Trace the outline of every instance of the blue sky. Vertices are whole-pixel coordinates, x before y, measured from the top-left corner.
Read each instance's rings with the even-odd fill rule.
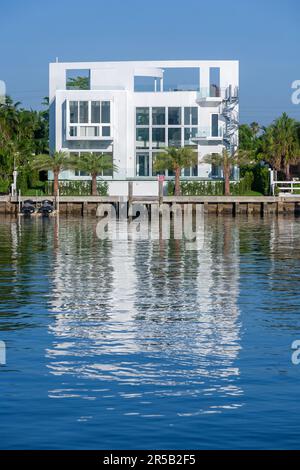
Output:
[[[241,122],[257,121],[266,125],[284,111],[300,120],[300,106],[291,104],[291,83],[300,78],[300,10],[298,0],[216,0],[212,1],[192,0],[153,0],[149,1],[135,0],[54,0],[50,1],[28,0],[10,0],[1,4],[0,56],[0,80],[5,80],[8,93],[22,102],[24,106],[39,108],[43,97],[48,95],[48,63],[58,56],[61,61],[117,60],[201,59],[240,59],[241,87]]]

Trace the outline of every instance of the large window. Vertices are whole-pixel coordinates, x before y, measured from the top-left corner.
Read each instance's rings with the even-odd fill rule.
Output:
[[[184,146],[188,146],[195,145],[195,140],[192,140],[196,137],[197,133],[197,129],[196,127],[194,128],[184,128]]]
[[[152,131],[152,148],[161,148],[165,147],[165,128],[153,128]]]
[[[95,137],[99,136],[99,127],[95,126],[81,126],[79,127],[80,131],[80,137]]]
[[[91,104],[91,122],[94,123],[100,123],[100,102],[98,101],[92,101]]]
[[[211,136],[214,137],[218,137],[219,135],[219,115],[217,114],[212,114],[211,119]]]
[[[101,104],[101,122],[104,124],[110,123],[110,102],[108,101],[103,101]]]
[[[66,72],[66,89],[69,90],[90,90],[90,70],[86,69],[67,69]]]
[[[85,139],[88,138],[106,137],[111,138],[111,117],[110,101],[69,101],[69,125],[67,138],[74,138],[81,137]]]
[[[78,101],[70,101],[69,105],[70,109],[70,123],[78,123],[79,121],[78,103]]]
[[[110,126],[102,126],[102,136],[105,137],[110,137],[111,130]]]
[[[113,164],[113,153],[104,151],[100,152],[99,151],[97,152],[91,152],[97,155],[102,155],[104,154],[108,156]],[[102,177],[112,177],[113,175],[113,170],[109,169],[111,170],[105,170],[100,174],[97,176]],[[80,170],[75,170],[75,176],[80,177],[88,177],[92,176],[88,173]],[[76,158],[80,159],[80,157],[85,155],[88,153],[84,152],[71,152],[70,156],[74,159]]]
[[[169,107],[168,110],[168,124],[171,125],[181,125],[181,108],[179,107]]]
[[[169,128],[168,131],[168,146],[171,147],[181,147],[181,128]]]
[[[149,148],[149,128],[137,128],[136,131],[136,147],[139,148]]]
[[[149,108],[137,108],[136,111],[136,125],[140,126],[143,125],[149,125]]]
[[[70,136],[72,137],[76,137],[77,135],[77,127],[75,126],[70,126],[70,130],[69,133],[70,131]]]
[[[211,67],[213,68],[210,68],[209,80],[210,84],[210,96],[213,97],[218,97],[222,96],[220,94],[220,68],[215,67]]]
[[[221,178],[221,167],[215,164],[212,164],[211,169],[211,177],[214,178]]]
[[[80,101],[79,106],[80,114],[80,118],[79,122],[82,123],[88,123],[89,121],[89,102],[87,101]]]
[[[104,101],[102,102],[98,101],[69,101],[69,120],[71,124],[111,124],[111,116],[110,101]]]
[[[197,126],[198,124],[198,108],[196,107],[185,107],[184,110],[184,123],[186,126],[195,125]]]
[[[136,124],[136,176],[147,176],[154,177],[158,174],[154,168],[154,164],[157,153],[162,151],[166,146],[178,148],[188,146],[198,152],[198,145],[196,139],[198,132],[198,106],[180,107],[161,107],[137,107],[135,116]],[[188,177],[196,176],[198,172],[198,167],[184,169],[183,173]],[[159,173],[170,177],[175,175],[172,170],[167,170]]]
[[[145,153],[138,153],[136,157],[136,175],[139,176],[144,177],[149,176],[149,153],[147,152]]]
[[[165,108],[163,107],[153,107],[152,110],[152,122],[153,126],[160,125],[164,125],[166,124],[165,113]]]

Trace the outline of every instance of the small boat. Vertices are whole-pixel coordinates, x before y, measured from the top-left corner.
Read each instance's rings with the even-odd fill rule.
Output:
[[[53,202],[48,200],[44,200],[43,202],[42,200],[42,204],[38,211],[40,214],[44,215],[48,215],[54,212],[54,209]]]
[[[21,208],[21,213],[25,215],[30,215],[34,213],[35,213],[36,207],[35,209],[34,202],[31,200],[25,200]]]

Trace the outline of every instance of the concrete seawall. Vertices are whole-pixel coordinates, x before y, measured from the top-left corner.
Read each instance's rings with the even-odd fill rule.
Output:
[[[170,206],[174,204],[182,205],[191,205],[195,210],[197,206],[201,205],[204,213],[219,214],[225,213],[235,215],[240,214],[281,214],[285,213],[294,214],[300,213],[300,196],[262,197],[232,196],[228,197],[222,196],[207,196],[155,197],[94,197],[90,196],[84,197],[68,197],[64,196],[59,198],[59,211],[61,214],[82,216],[89,215],[96,215],[98,206],[102,204],[113,204],[118,211],[120,204],[128,203],[130,205],[135,203],[139,204],[143,204],[149,207],[153,204],[166,204]],[[18,215],[19,211],[19,204],[25,201],[26,199],[30,199],[39,205],[46,197],[23,197],[19,199],[8,196],[0,196],[0,214]],[[55,202],[54,197],[47,197],[47,199]]]

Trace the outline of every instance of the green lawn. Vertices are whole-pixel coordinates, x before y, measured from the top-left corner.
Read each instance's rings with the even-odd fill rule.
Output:
[[[256,191],[249,190],[251,191],[248,191],[241,195],[244,196],[265,196],[261,193]]]

